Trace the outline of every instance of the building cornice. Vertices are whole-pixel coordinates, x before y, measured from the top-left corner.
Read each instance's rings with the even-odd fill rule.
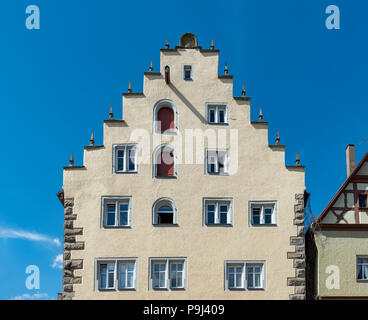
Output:
[[[232,97],[236,100],[239,101],[249,101],[252,99],[249,97]]]
[[[95,150],[104,148],[104,145],[99,145],[101,146],[84,146],[84,149],[87,150]]]
[[[122,93],[123,97],[128,97],[126,96],[133,97],[144,97],[144,93]]]
[[[68,167],[63,167],[63,169],[67,171],[82,170],[86,170],[86,167],[84,166],[66,166]]]
[[[368,231],[368,224],[330,224],[322,223],[318,224],[314,223],[313,226],[315,227],[315,231]]]

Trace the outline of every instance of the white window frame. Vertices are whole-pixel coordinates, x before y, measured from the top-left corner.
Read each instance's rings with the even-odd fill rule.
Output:
[[[205,171],[206,175],[217,176],[228,176],[229,174],[229,162],[230,164],[229,157],[229,149],[220,149],[206,148],[205,151]],[[212,153],[216,152],[216,164],[215,162],[216,168],[216,172],[209,172],[209,155],[210,151]],[[223,152],[225,153],[224,162],[224,171],[222,174],[220,171],[218,154],[219,152]]]
[[[203,201],[203,225],[206,226],[210,227],[217,226],[233,226],[233,199],[231,198],[204,198]],[[222,203],[228,205],[227,223],[220,223],[220,212],[219,207]],[[209,224],[208,221],[208,205],[209,205],[212,204],[216,206],[215,213],[215,223],[213,224]]]
[[[172,199],[168,198],[159,198],[154,204],[152,210],[152,222],[153,226],[177,226],[178,224],[178,211],[177,207],[175,203]],[[163,203],[163,205],[170,205],[173,209],[173,223],[171,224],[159,224],[158,222],[158,218],[157,214],[161,203]]]
[[[183,81],[194,81],[193,72],[193,64],[185,63],[186,64],[182,64],[182,77]],[[187,66],[191,67],[191,75],[190,79],[186,79],[185,76],[185,67]]]
[[[361,265],[367,265],[368,263],[359,263],[359,259],[368,259],[368,255],[357,255],[356,258],[356,281],[359,282],[368,282],[368,279],[365,279],[361,278],[363,279],[358,278],[359,274],[358,271],[358,266]]]
[[[278,202],[276,201],[250,201],[249,204],[249,227],[274,227],[278,225]],[[269,208],[270,207],[274,208],[273,209],[272,216],[272,220],[271,224],[265,224],[265,208]],[[253,224],[253,208],[260,208],[260,224]]]
[[[100,226],[105,229],[118,228],[124,229],[125,228],[131,228],[132,226],[132,197],[116,197],[104,196],[102,197],[101,206],[101,222]],[[128,224],[126,225],[121,226],[119,225],[120,213],[120,205],[121,203],[125,203],[128,202]],[[115,224],[112,226],[107,225],[107,205],[109,204],[115,204]]]
[[[208,125],[228,125],[229,123],[229,108],[227,103],[206,103],[206,120]],[[224,109],[225,111],[224,118],[224,122],[222,123],[219,122],[219,113],[220,109]],[[215,110],[215,120],[214,122],[210,122],[210,110],[213,109]]]
[[[183,291],[187,290],[187,258],[182,257],[176,258],[169,258],[165,257],[163,258],[149,258],[149,291],[178,291],[183,290]],[[171,287],[170,269],[172,263],[183,263],[183,287]],[[155,288],[153,285],[153,274],[154,270],[153,265],[158,264],[165,264],[165,286],[163,287]]]
[[[153,114],[153,132],[159,134],[176,135],[178,132],[178,124],[179,116],[177,107],[173,101],[167,99],[163,99],[159,101],[154,105]],[[159,110],[164,107],[168,107],[172,109],[174,113],[174,130],[172,131],[167,131],[163,133],[159,130],[158,129],[158,114]]]
[[[135,291],[139,288],[137,287],[138,271],[138,258],[96,258],[95,261],[94,289],[94,291],[104,292],[105,291]],[[134,264],[133,287],[129,288],[120,288],[120,263],[132,263]],[[114,264],[114,287],[104,289],[100,287],[100,281],[101,277],[100,268],[104,264]]]
[[[117,144],[113,145],[113,173],[116,174],[133,174],[138,173],[138,153],[139,149],[138,148],[138,144]],[[134,170],[130,170],[126,168],[128,168],[128,161],[129,161],[127,156],[128,152],[127,153],[128,149],[132,149],[134,148],[135,150],[135,166]],[[118,150],[123,150],[124,148],[124,163],[123,170],[118,170],[118,159],[117,154],[118,156]]]
[[[177,178],[178,174],[178,162],[177,155],[176,151],[174,147],[168,144],[162,144],[158,146],[154,150],[152,158],[153,168],[153,178],[166,179],[173,179]],[[174,157],[174,176],[170,176],[166,177],[157,176],[157,158],[159,154],[163,148],[166,148],[172,150]]]
[[[240,291],[238,290],[245,291],[266,291],[266,261],[244,260],[227,260],[224,264],[224,287],[226,291]],[[242,266],[242,285],[239,287],[229,287],[228,274],[228,266]],[[248,286],[247,272],[247,268],[254,266],[261,266],[261,286],[256,288]]]

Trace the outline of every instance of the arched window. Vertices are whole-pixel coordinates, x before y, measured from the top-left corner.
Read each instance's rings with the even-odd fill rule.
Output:
[[[153,166],[154,168],[154,177],[171,178],[176,178],[177,174],[176,154],[174,148],[168,145],[161,145],[155,149],[153,156],[154,162]]]
[[[176,225],[177,223],[177,208],[173,200],[172,200],[168,198],[162,198],[158,200],[154,203],[153,210],[153,224],[156,225]]]
[[[172,101],[168,100],[161,100],[155,105],[154,110],[154,132],[158,133],[171,134],[176,132],[178,128],[177,125],[177,111],[176,107]]]
[[[163,107],[159,109],[157,117],[158,125],[161,127],[157,129],[163,133],[167,131],[174,131],[175,129],[175,120],[174,113],[172,109],[172,108],[167,107]]]

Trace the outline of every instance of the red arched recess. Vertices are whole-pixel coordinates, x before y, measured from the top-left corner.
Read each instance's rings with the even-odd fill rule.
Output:
[[[157,117],[158,125],[161,123],[161,132],[170,131],[174,131],[175,125],[174,112],[172,108],[166,107],[164,107],[159,109]]]
[[[174,159],[174,155],[172,151],[162,150],[158,153],[157,158],[157,176],[166,177],[170,177],[174,176],[174,165],[175,167]]]

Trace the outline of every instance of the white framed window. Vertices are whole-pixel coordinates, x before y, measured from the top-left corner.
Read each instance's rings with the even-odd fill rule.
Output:
[[[160,198],[154,203],[153,208],[153,225],[177,225],[178,223],[177,210],[178,212],[177,207],[175,203],[172,199],[168,198]]]
[[[95,289],[99,291],[113,291],[136,290],[137,288],[137,258],[119,258],[115,259],[113,258],[111,259],[96,259],[95,264]]]
[[[226,104],[220,104],[208,103],[206,104],[207,114],[207,122],[208,124],[212,124],[223,125],[228,124],[228,105]]]
[[[368,281],[368,256],[357,256],[357,280],[360,281]]]
[[[120,145],[113,145],[113,173],[138,173],[138,146],[134,144],[122,144]]]
[[[225,261],[225,290],[265,290],[265,261]]]
[[[207,226],[216,225],[233,225],[233,199],[205,198],[204,201],[204,222]]]
[[[131,197],[102,197],[102,221],[101,226],[105,228],[124,228],[131,227],[132,223],[132,201]]]
[[[277,201],[255,201],[254,202],[250,202],[249,207],[249,226],[277,226]]]
[[[228,175],[229,171],[229,151],[226,149],[206,149],[206,173],[212,175]]]
[[[183,80],[188,81],[192,81],[193,79],[193,65],[191,64],[184,64],[183,67]]]
[[[149,289],[152,290],[186,290],[187,284],[187,262],[186,258],[150,258],[150,282]]]

